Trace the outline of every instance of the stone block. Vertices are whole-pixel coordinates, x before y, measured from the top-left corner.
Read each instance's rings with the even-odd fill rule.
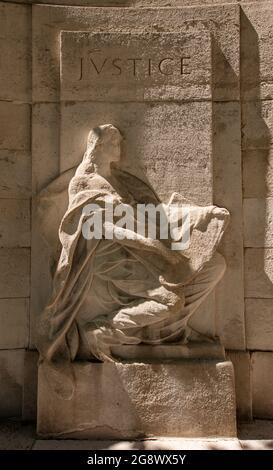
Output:
[[[98,103],[82,102],[84,103],[67,103],[62,105],[61,116],[61,160],[60,167],[62,172],[78,164],[81,160],[85,150],[86,137],[90,129],[99,124],[110,122],[119,128],[126,140],[122,165],[124,169],[128,168],[137,175],[141,176],[144,172],[150,183],[162,199],[168,200],[172,192],[176,191],[198,204],[210,204],[212,200],[212,160],[211,137],[211,102],[185,103]]]
[[[20,349],[16,350],[4,350],[0,351],[0,380],[1,384],[0,391],[0,415],[2,418],[7,417],[21,417],[22,401],[23,366],[24,350]]]
[[[239,99],[239,50],[240,14],[239,5],[221,5],[204,8],[199,6],[183,8],[141,8],[141,21],[139,21],[139,9],[117,8],[94,9],[90,8],[66,7],[35,5],[33,9],[33,93],[34,101],[57,101],[59,97],[59,76],[60,66],[58,54],[60,31],[92,31],[113,33],[118,32],[126,33],[161,32],[172,32],[187,33],[209,31],[214,38],[212,59],[213,65],[213,87],[215,100],[226,100]]]
[[[242,98],[245,100],[251,100],[260,98],[265,99],[272,99],[273,95],[272,72],[272,55],[273,39],[271,34],[273,17],[272,1],[249,1],[243,0],[241,7],[241,85]]]
[[[54,103],[33,104],[32,119],[32,187],[34,195],[38,192],[59,174],[59,105]]]
[[[27,102],[31,101],[31,6],[11,4],[1,2],[0,7],[0,29],[1,33],[0,42],[1,53],[0,76],[0,100],[15,100]]]
[[[273,197],[273,148],[272,148],[260,149],[245,149],[243,152],[243,182],[244,198],[258,198]]]
[[[75,393],[71,400],[64,400],[54,393],[47,378],[48,366],[43,364],[39,368],[38,391],[38,434],[44,437],[48,436],[61,438],[97,438],[101,439],[114,438],[128,438],[144,436],[185,436],[189,437],[216,436],[236,436],[235,404],[233,366],[230,362],[204,361],[180,361],[171,364],[111,363],[72,363],[76,383]]]
[[[234,368],[235,380],[236,402],[237,413],[238,419],[243,421],[252,419],[252,398],[251,377],[251,373],[250,356],[249,352],[237,351],[227,351],[227,357],[232,363]]]
[[[0,198],[28,198],[31,194],[31,157],[29,153],[25,152],[18,152],[14,151],[0,150],[0,165],[1,169],[0,176]]]
[[[78,101],[173,101],[204,100],[211,99],[211,42],[209,33],[192,34],[151,32],[147,33],[106,33],[68,32],[62,31],[61,36],[61,100]]]
[[[21,298],[14,299],[10,298],[8,299],[0,299],[0,322],[1,326],[0,333],[0,349],[18,349],[28,347],[29,331],[29,299]]]
[[[26,247],[30,246],[30,200],[2,199],[0,199],[0,247]]]
[[[251,357],[252,364],[253,396],[253,418],[266,418],[273,419],[273,396],[272,392],[273,386],[273,353],[269,352],[254,352]]]
[[[26,104],[18,104],[11,102],[0,101],[0,149],[9,150],[20,150],[22,151],[29,150],[30,146],[30,107]]]
[[[266,249],[260,248],[247,248],[245,251],[245,296],[255,298],[273,298],[273,249],[267,248]]]
[[[38,362],[39,356],[37,351],[25,351],[24,362],[24,368],[23,389],[22,412],[22,419],[25,421],[36,421],[37,415],[37,394],[38,372]]]
[[[256,299],[252,298],[250,299],[246,299],[246,307],[245,312],[246,326],[246,330],[247,348],[251,350],[273,351],[273,310],[272,299]]]
[[[226,348],[241,350],[245,349],[243,277],[243,242],[242,211],[241,154],[241,136],[240,107],[239,103],[213,103],[213,179],[213,203],[221,207],[225,207],[231,212],[231,219],[219,249],[227,261],[227,269],[223,279],[216,289],[216,330]]]
[[[244,247],[253,247],[257,248],[262,247],[266,247],[270,248],[273,247],[273,221],[272,217],[273,205],[273,198],[251,198],[247,199],[244,199]]]
[[[28,297],[30,292],[30,250],[27,248],[0,248],[0,263],[1,267],[0,276],[0,298],[9,298]]]

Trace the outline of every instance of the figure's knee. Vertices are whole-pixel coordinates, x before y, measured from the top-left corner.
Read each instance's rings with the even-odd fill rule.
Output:
[[[225,259],[219,252],[215,252],[215,253],[212,259],[214,276],[218,283],[222,277],[223,277],[227,267]]]

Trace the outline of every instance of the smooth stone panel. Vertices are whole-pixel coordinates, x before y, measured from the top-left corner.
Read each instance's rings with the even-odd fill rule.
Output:
[[[27,152],[10,151],[6,150],[0,150],[0,165],[1,169],[0,176],[0,198],[28,198],[31,194],[31,155]]]
[[[82,103],[63,103],[61,111],[61,160],[60,167],[62,172],[80,163],[85,150],[86,138],[90,129],[98,125],[110,122],[119,128],[125,139],[122,163],[123,168],[142,177],[146,177],[162,199],[167,200],[175,190],[191,201],[203,205],[212,203],[212,188],[211,103],[206,102],[186,103],[99,103],[84,102]]]
[[[243,258],[243,231],[242,220],[243,216],[242,199],[241,145],[241,132],[240,105],[236,102],[229,103],[213,103],[213,203],[230,211],[231,216],[230,221],[220,246],[219,250],[225,258],[227,267],[224,277],[216,289],[216,330],[226,348],[230,349],[245,350],[244,301]]]
[[[16,349],[28,347],[29,331],[29,299],[21,298],[14,299],[8,298],[10,299],[0,299],[0,322],[1,326],[0,331],[0,349]]]
[[[249,198],[244,200],[244,247],[266,247],[270,248],[273,247],[273,220],[272,216],[273,210],[273,198]]]
[[[18,349],[16,350],[4,350],[0,351],[0,380],[1,384],[0,391],[0,417],[21,417],[22,401],[23,366],[24,350],[22,349]]]
[[[258,100],[252,101],[242,102],[242,149],[269,149],[273,144],[273,100]]]
[[[237,414],[239,420],[244,421],[248,421],[252,419],[252,395],[251,372],[250,356],[249,352],[237,351],[227,351],[227,357],[232,363],[234,367],[235,379],[236,402]]]
[[[273,147],[265,149],[245,149],[242,154],[243,164],[243,183],[244,197],[249,198],[258,198],[273,197]]]
[[[273,304],[272,299],[256,299],[252,298],[250,299],[246,299],[245,309],[246,327],[247,348],[251,350],[256,350],[273,351]]]
[[[260,248],[247,248],[245,251],[245,297],[260,298],[273,298],[273,249],[267,248],[266,249]]]
[[[231,362],[203,361],[182,361],[171,364],[71,363],[77,384],[72,400],[64,400],[53,392],[45,372],[51,373],[47,365],[40,365],[39,370],[38,399],[38,434],[44,437],[105,439],[156,436],[196,437],[221,436],[231,437],[236,435],[235,399],[233,368]]]
[[[0,149],[9,150],[18,150],[25,151],[30,149],[30,106],[26,104],[18,104],[6,101],[0,101]]]
[[[246,100],[252,100],[260,97],[263,99],[272,99],[273,95],[272,72],[272,54],[273,42],[272,31],[273,13],[271,1],[249,1],[243,0],[241,7],[242,11],[241,16],[241,85],[242,98]]]
[[[266,418],[273,419],[273,396],[272,392],[273,386],[273,353],[269,352],[256,352],[252,354],[252,369],[253,391],[253,416],[256,418]]]
[[[208,31],[214,36],[212,60],[213,66],[213,87],[215,100],[224,100],[239,99],[239,52],[240,14],[239,5],[221,5],[204,8],[199,6],[183,8],[142,8],[141,13],[141,21],[139,21],[139,9],[129,8],[105,8],[65,7],[33,5],[33,101],[59,101],[59,75],[60,71],[59,54],[59,35],[62,30],[71,31],[120,32],[138,33],[149,32],[169,32],[190,33],[198,31]]]
[[[0,100],[15,100],[27,102],[31,102],[31,7],[24,5],[9,4],[0,2],[0,29],[1,33],[0,40],[1,57],[0,70]]]
[[[190,34],[174,33],[104,33],[68,32],[62,31],[61,36],[61,100],[88,101],[179,101],[211,99],[211,42],[209,33]]]
[[[30,246],[30,200],[2,199],[0,199],[0,247],[26,247]]]
[[[0,273],[0,298],[7,298],[28,297],[30,290],[30,250],[27,248],[0,248],[0,264],[1,268]]]

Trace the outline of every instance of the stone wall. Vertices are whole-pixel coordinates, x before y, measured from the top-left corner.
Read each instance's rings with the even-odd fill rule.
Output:
[[[22,416],[27,420],[35,416],[35,393],[36,379],[35,326],[37,293],[43,279],[36,276],[37,265],[43,263],[35,233],[35,216],[31,217],[31,195],[36,193],[63,170],[71,166],[62,155],[71,144],[60,137],[65,122],[73,128],[81,124],[77,110],[77,103],[60,104],[56,63],[55,37],[60,30],[84,29],[93,16],[92,7],[120,7],[119,14],[124,20],[124,29],[130,29],[137,17],[143,30],[149,29],[153,15],[158,15],[152,27],[157,32],[162,26],[160,14],[155,10],[145,13],[145,8],[169,7],[169,12],[164,19],[166,29],[176,26],[179,31],[182,23],[199,22],[216,37],[214,52],[222,63],[222,75],[213,75],[214,93],[212,97],[213,153],[213,202],[228,208],[232,214],[232,224],[221,248],[228,261],[228,269],[224,284],[218,289],[216,303],[219,315],[217,328],[223,339],[235,369],[238,414],[243,419],[254,417],[273,418],[273,301],[273,237],[272,233],[273,195],[273,114],[272,45],[273,1],[168,0],[40,0],[39,4],[71,5],[88,6],[84,11],[80,8],[37,5],[35,1],[17,0],[16,3],[0,2],[0,47],[1,51],[0,100],[0,296],[0,416]],[[100,15],[96,9],[96,27],[115,30],[115,17],[107,9]],[[177,14],[171,15],[170,7],[189,7]],[[122,8],[132,8],[131,12]]]

